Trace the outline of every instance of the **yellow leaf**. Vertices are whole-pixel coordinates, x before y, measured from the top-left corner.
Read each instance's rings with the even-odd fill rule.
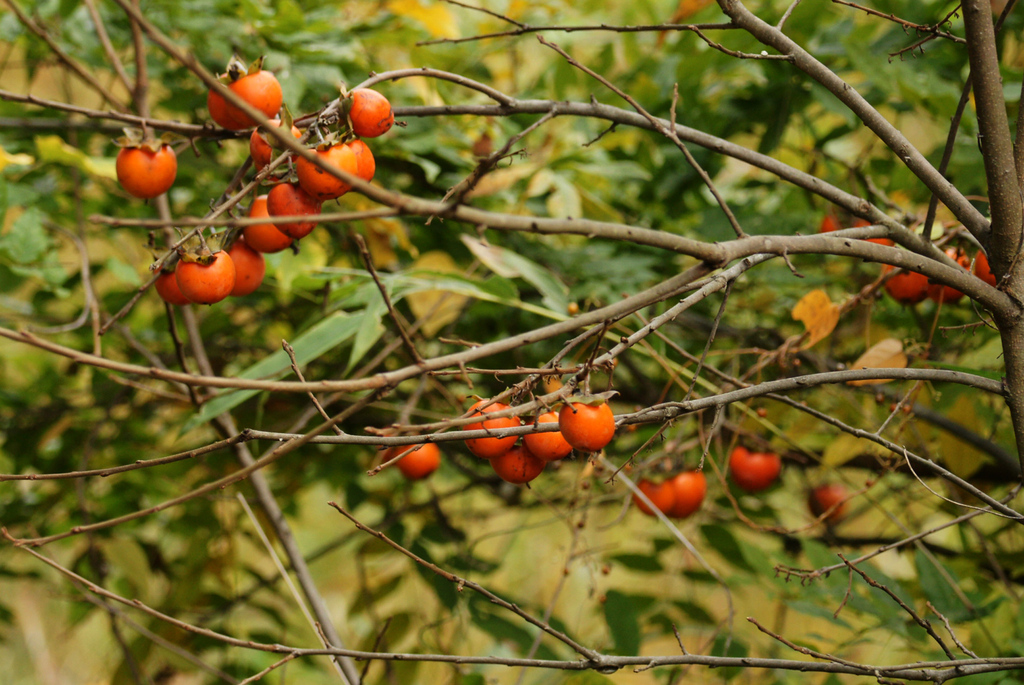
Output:
[[[388,9],[394,14],[414,20],[422,24],[434,38],[459,38],[460,34],[456,20],[454,16],[446,5],[438,2],[425,5],[418,0],[390,0],[387,5]]]
[[[862,454],[869,454],[879,456],[891,453],[883,447],[873,442],[861,439],[848,434],[842,434],[829,441],[823,452],[821,460],[822,465],[835,468],[848,462],[852,459]]]
[[[505,278],[515,278],[522,275],[518,269],[505,262],[506,251],[502,248],[464,234],[459,237],[476,258],[496,274]]]
[[[791,312],[792,318],[803,323],[808,333],[808,338],[800,349],[805,349],[812,346],[829,335],[838,323],[840,311],[838,306],[832,303],[828,295],[825,291],[818,289],[807,293],[796,305]]]
[[[961,440],[948,431],[939,430],[939,455],[942,462],[951,471],[962,478],[970,478],[989,458],[986,454],[969,444]],[[976,411],[974,400],[970,393],[964,393],[957,400],[952,408],[947,414],[948,418],[960,425],[971,427],[977,427],[981,423]]]
[[[525,164],[517,164],[512,166],[495,170],[480,179],[474,187],[466,194],[466,198],[472,198],[491,195],[508,189],[521,180],[528,177],[532,179],[536,169],[535,165]]]
[[[410,242],[404,225],[401,221],[391,218],[371,218],[363,220],[368,245],[374,265],[379,268],[389,269],[399,261],[397,255],[392,247],[392,241],[403,249],[416,255],[416,249]]]
[[[906,368],[909,359],[904,353],[901,341],[893,338],[887,338],[880,341],[868,349],[854,362],[848,368],[855,370],[863,369]],[[887,383],[886,378],[876,380],[868,380],[848,381],[848,385],[857,386]]]
[[[35,140],[38,157],[41,162],[49,162],[74,167],[93,175],[116,180],[115,160],[111,158],[98,158],[90,157],[77,148],[66,143],[58,135],[39,136]]]
[[[25,166],[33,164],[35,161],[33,157],[27,154],[10,154],[0,145],[0,171],[10,165],[21,165]]]
[[[361,224],[364,229],[366,241],[374,264],[377,268],[386,269],[393,267],[397,263],[398,259],[393,247],[395,245],[416,257],[418,253],[417,249],[410,241],[405,226],[400,220],[393,218],[378,218],[363,219]],[[345,208],[354,211],[365,211],[377,208],[379,206],[364,196],[350,194],[346,196]]]
[[[432,337],[446,325],[457,319],[468,298],[442,289],[425,290],[409,294],[406,298],[416,319],[426,319],[419,330],[427,337]],[[412,268],[444,273],[457,273],[461,271],[448,253],[441,251],[431,251],[424,254],[413,263]]]

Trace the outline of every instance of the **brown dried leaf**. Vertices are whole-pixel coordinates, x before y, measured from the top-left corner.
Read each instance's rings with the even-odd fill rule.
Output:
[[[865,369],[900,368],[907,368],[908,359],[903,350],[902,342],[894,338],[886,338],[867,349],[849,368],[854,370]],[[857,386],[888,383],[890,381],[883,379],[869,380],[849,381],[848,385]]]

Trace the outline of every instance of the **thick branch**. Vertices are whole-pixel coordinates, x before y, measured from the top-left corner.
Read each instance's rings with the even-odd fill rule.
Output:
[[[974,90],[979,129],[978,137],[985,169],[992,222],[992,235],[989,256],[993,273],[999,278],[1006,274],[1021,245],[1022,198],[1019,187],[1000,71],[990,4],[987,0],[966,0],[962,6],[968,41],[968,53]],[[1019,278],[1010,280],[1011,289]]]

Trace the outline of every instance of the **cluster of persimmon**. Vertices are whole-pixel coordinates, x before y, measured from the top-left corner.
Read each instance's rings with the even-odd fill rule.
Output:
[[[357,89],[342,93],[340,109],[344,114],[340,129],[325,136],[317,130],[318,145],[308,148],[320,165],[301,156],[295,161],[288,155],[285,173],[263,179],[271,190],[255,196],[248,209],[249,218],[265,218],[269,221],[246,226],[228,250],[212,251],[204,244],[196,251],[179,251],[179,261],[174,273],[161,274],[156,284],[158,294],[167,302],[178,305],[191,303],[212,304],[228,296],[248,295],[260,285],[266,270],[263,254],[283,251],[314,230],[323,202],[341,197],[353,187],[320,166],[333,167],[368,182],[375,176],[376,165],[373,153],[363,139],[381,136],[394,125],[394,115],[388,99],[372,89]],[[128,139],[117,156],[117,176],[124,190],[137,197],[149,199],[168,191],[174,182],[177,165],[173,149],[165,143]],[[233,57],[220,81],[225,87],[270,121],[269,126],[288,129],[297,140],[303,136],[284,104],[282,88],[276,76],[262,68],[262,57],[248,67]],[[208,91],[207,105],[212,121],[231,132],[252,129],[248,144],[254,168],[260,173],[272,162],[276,151],[285,151],[277,139],[258,126],[256,119],[221,95],[215,88]]]
[[[905,270],[891,277],[885,284],[886,291],[897,301],[903,304],[912,305],[930,299],[938,303],[952,304],[963,298],[964,294],[955,288],[937,283],[930,282],[927,276],[911,271]],[[973,270],[974,275],[991,286],[995,286],[997,282],[984,252],[978,251],[975,256]],[[971,259],[962,248],[948,248],[944,252],[965,271],[971,272]],[[895,268],[890,265],[883,265],[883,273],[888,273]]]
[[[514,484],[524,484],[536,479],[549,463],[563,459],[575,449],[584,452],[597,452],[604,448],[613,438],[615,431],[614,416],[608,404],[598,398],[579,398],[566,403],[559,412],[551,411],[541,413],[534,420],[535,425],[554,423],[558,425],[558,430],[525,434],[520,444],[516,435],[473,438],[465,439],[466,448],[474,455],[489,462],[494,471],[501,479]],[[522,420],[517,416],[482,418],[488,414],[510,410],[510,405],[489,400],[480,400],[469,409],[469,416],[484,419],[465,426],[465,430],[499,431],[522,426]],[[440,463],[440,452],[433,443],[427,443],[401,458],[396,465],[409,480],[424,478],[435,470]],[[384,460],[390,460],[411,448],[405,447],[392,447],[384,453]]]
[[[525,434],[520,445],[516,436],[472,438],[465,441],[467,448],[477,457],[488,460],[495,473],[508,483],[525,484],[539,476],[548,463],[563,459],[575,449],[584,452],[598,452],[614,438],[615,422],[610,406],[602,399],[581,398],[566,402],[558,412],[550,411],[542,413],[535,418],[534,425],[558,423],[558,430]],[[479,421],[466,425],[465,430],[501,430],[522,425],[521,419],[515,415]],[[510,410],[508,405],[481,399],[470,408],[470,417]]]
[[[638,482],[637,487],[662,513],[673,518],[685,518],[697,511],[703,502],[707,488],[706,479],[702,471],[685,471],[658,482],[644,478]],[[753,452],[744,446],[737,446],[732,450],[728,462],[728,470],[731,480],[740,488],[749,493],[759,492],[768,488],[776,481],[781,471],[781,457],[773,452]],[[638,496],[634,494],[634,502],[642,512],[654,516],[654,511]]]
[[[938,303],[951,304],[960,300],[965,294],[952,287],[930,282],[927,276],[904,269],[887,280],[885,284],[886,290],[893,299],[902,304],[913,305],[929,299]],[[987,256],[984,252],[978,250],[974,259],[973,272],[975,276],[992,286],[996,286],[996,279],[990,268]],[[967,272],[972,272],[971,259],[962,248],[947,248],[945,253]],[[819,233],[827,233],[841,229],[839,221],[831,214],[825,214],[819,227]],[[894,242],[886,238],[874,238],[867,241],[892,247]],[[853,222],[854,227],[870,226],[870,222],[858,218]],[[891,272],[895,267],[885,264],[882,271],[883,274]]]

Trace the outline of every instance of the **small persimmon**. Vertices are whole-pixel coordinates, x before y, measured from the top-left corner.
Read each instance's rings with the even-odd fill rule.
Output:
[[[273,223],[262,223],[246,226],[243,230],[243,236],[248,246],[256,251],[266,253],[275,253],[285,249],[292,243],[292,238],[281,232]],[[267,195],[260,195],[253,200],[249,213],[249,218],[269,218],[267,207]]]
[[[249,149],[255,168],[259,171],[266,167],[272,160],[274,156],[274,150],[276,146],[269,141],[265,133],[258,128],[255,128],[250,137]],[[302,133],[296,126],[292,125],[291,132],[295,138],[301,138]],[[281,127],[282,123],[279,118],[270,122],[277,127]]]
[[[337,198],[349,191],[351,186],[307,159],[301,157],[296,163],[296,169],[299,185],[311,196],[322,201]],[[313,150],[321,162],[358,177],[358,161],[354,152],[348,145],[339,143],[328,147],[322,150]]]
[[[475,456],[485,459],[492,459],[503,454],[511,448],[517,440],[517,436],[473,438],[465,440],[466,446]],[[517,416],[490,419],[466,425],[464,430],[478,430],[483,429],[494,430],[521,426],[521,421]],[[510,408],[507,404],[496,402],[481,408],[488,400],[480,400],[470,408],[471,416],[481,415],[506,410]]]
[[[172,305],[182,306],[191,304],[191,300],[184,296],[179,288],[173,271],[162,271],[158,277],[154,285],[157,294],[166,302]]]
[[[641,479],[637,484],[638,490],[644,494],[657,509],[667,514],[673,507],[675,503],[675,489],[669,481],[655,483],[647,479]],[[642,512],[650,516],[655,516],[654,511],[638,496],[634,493],[633,501]]]
[[[289,183],[280,183],[270,190],[267,196],[267,210],[270,217],[299,216],[318,216],[321,212],[321,202],[310,196],[299,184]],[[304,221],[295,223],[285,222],[275,222],[274,226],[283,234],[297,240],[307,236],[317,225],[317,221]]]
[[[254,67],[246,74],[232,80],[225,85],[247,103],[269,118],[276,117],[283,103],[283,94],[280,83],[271,72]],[[208,93],[207,104],[211,117],[217,124],[228,130],[239,130],[255,126],[258,122],[240,109],[229,102],[212,88]],[[237,72],[229,70],[233,77]]]
[[[705,497],[707,489],[706,477],[702,471],[686,471],[678,474],[666,482],[674,489],[675,499],[673,506],[665,513],[669,516],[675,518],[683,518],[687,517],[699,509]]]
[[[407,480],[419,480],[425,478],[438,469],[441,462],[441,451],[435,443],[425,443],[418,446],[402,458],[395,465]],[[415,446],[394,446],[384,452],[383,460],[387,462]]]
[[[986,283],[994,287],[997,285],[997,280],[990,267],[989,261],[984,252],[979,251],[976,256],[974,266],[974,275]]]
[[[537,457],[547,462],[560,460],[567,456],[572,450],[572,446],[565,440],[560,431],[525,434],[523,440],[525,445]],[[558,423],[558,414],[552,410],[544,413],[537,417],[535,424],[550,423]]]
[[[179,260],[175,272],[175,279],[182,294],[192,302],[200,304],[212,304],[223,300],[231,293],[235,283],[235,267],[231,257],[225,251],[219,251],[206,257],[201,257],[195,261]]]
[[[926,275],[911,271],[905,270],[888,279],[885,284],[886,291],[898,302],[905,304],[916,304],[927,298],[929,285]],[[886,264],[883,268],[883,274],[893,270],[893,266]]]
[[[546,462],[531,453],[525,445],[517,445],[490,459],[490,463],[495,472],[501,479],[514,484],[522,484],[532,481],[545,469]]]
[[[210,116],[213,121],[224,129],[235,131],[247,128],[245,119],[243,119],[244,113],[236,107],[229,104],[223,96],[211,89],[208,93],[207,98],[207,106]]]
[[[233,244],[228,252],[235,266],[236,274],[235,283],[230,295],[235,297],[248,295],[255,291],[262,282],[265,274],[266,266],[265,259],[261,253],[253,249],[245,242],[244,238],[239,238]]]
[[[377,137],[387,132],[394,123],[394,116],[392,108],[387,98],[376,91],[364,88],[351,91],[351,103],[348,113],[352,126],[352,130],[357,136],[371,138]]]
[[[955,288],[937,283],[930,283],[927,296],[934,301],[940,303],[951,304],[957,302],[964,296],[962,292]],[[970,271],[970,260],[966,253],[962,250],[953,248],[948,248],[945,252],[947,256],[956,261],[958,265],[966,271]]]
[[[845,517],[847,505],[847,490],[842,484],[827,484],[817,486],[811,490],[808,499],[808,505],[812,514],[817,517],[825,516],[825,520],[831,523],[836,523]]]
[[[832,214],[825,214],[820,223],[818,233],[824,233],[840,230],[841,227],[837,219]]]
[[[737,486],[746,491],[752,493],[758,492],[767,488],[772,485],[778,477],[781,470],[781,459],[777,454],[769,452],[752,452],[743,446],[738,446],[731,452],[728,463],[730,476]]]
[[[168,191],[175,181],[177,169],[176,153],[169,144],[144,144],[139,146],[128,146],[121,149],[116,157],[115,166],[117,179],[126,192],[138,198],[149,199],[156,197]]]
[[[580,402],[564,405],[559,414],[559,426],[564,439],[575,448],[587,452],[595,452],[600,450],[610,442],[615,432],[615,421],[610,406],[605,402],[595,405]]]
[[[359,178],[368,182],[372,180],[375,174],[375,159],[369,146],[363,140],[357,139],[347,144],[354,154],[357,162],[357,170],[356,174]]]

